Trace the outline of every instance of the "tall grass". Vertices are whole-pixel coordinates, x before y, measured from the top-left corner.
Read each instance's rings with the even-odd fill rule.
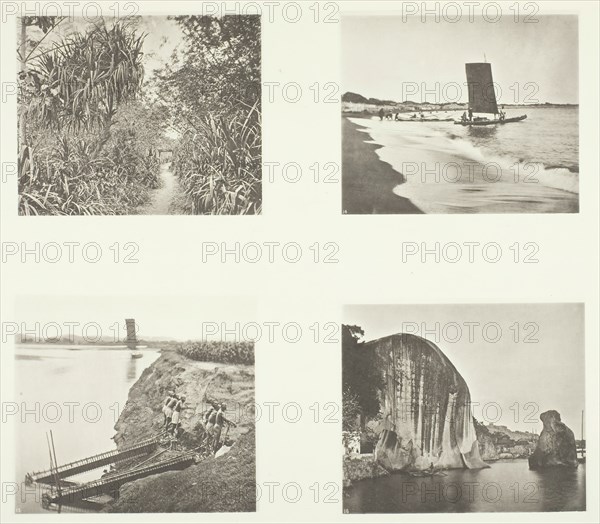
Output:
[[[217,117],[206,115],[200,122],[201,128],[185,134],[174,153],[173,160],[174,171],[189,202],[191,214],[260,214],[262,205],[261,160],[261,131],[260,114],[257,103],[248,110]]]
[[[134,24],[116,22],[109,28],[103,23],[95,23],[84,31],[65,36],[44,51],[35,47],[31,58],[22,58],[19,103],[19,215],[78,215],[135,213],[137,207],[146,202],[150,190],[158,186],[159,163],[155,153],[160,125],[151,108],[137,101],[141,92],[144,73],[142,48],[144,35],[136,31]]]
[[[146,201],[149,190],[158,187],[159,166],[157,157],[148,155],[143,145],[117,131],[99,156],[95,153],[96,140],[64,135],[55,140],[46,140],[47,144],[34,151],[32,147],[26,146],[22,149],[19,160],[19,215],[89,215],[110,214],[114,215],[130,213]]]
[[[250,342],[199,341],[194,342],[189,341],[177,346],[176,351],[180,354],[186,357],[194,360],[235,364],[254,364],[254,344]]]

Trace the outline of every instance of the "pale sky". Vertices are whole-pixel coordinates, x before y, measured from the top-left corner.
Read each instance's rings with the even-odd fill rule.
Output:
[[[211,323],[216,323],[219,334],[223,332],[222,323],[226,329],[235,329],[235,323],[256,322],[256,308],[254,299],[246,297],[233,297],[165,296],[116,296],[22,296],[17,299],[15,309],[15,320],[20,326],[23,322],[30,329],[35,329],[35,323],[44,323],[55,322],[64,327],[64,334],[68,335],[68,326],[65,322],[75,322],[79,324],[72,329],[76,335],[81,336],[81,327],[88,323],[97,322],[108,337],[112,337],[115,332],[112,327],[118,322],[123,328],[120,334],[124,335],[124,323],[126,318],[135,318],[137,326],[139,338],[154,337],[177,340],[199,340],[214,327]],[[91,330],[90,338],[96,336]],[[221,339],[218,335],[210,338]],[[225,340],[232,340],[231,336]]]
[[[434,342],[451,361],[465,380],[470,390],[472,402],[481,404],[473,407],[473,416],[482,421],[482,406],[487,403],[498,403],[503,411],[498,424],[503,424],[512,429],[541,432],[540,412],[556,409],[566,423],[580,439],[581,412],[585,407],[584,323],[583,306],[579,304],[477,305],[403,305],[345,306],[344,311],[344,323],[358,325],[364,329],[366,341],[402,332],[411,332]],[[495,407],[490,404],[487,423],[496,418]],[[471,342],[468,325],[471,321],[481,325],[473,326],[473,337]],[[516,402],[520,405],[520,415],[516,416],[516,408],[510,409]],[[534,423],[525,421],[529,413]],[[494,323],[502,330],[499,336]],[[458,323],[461,334],[452,323]],[[523,342],[528,334],[530,343]],[[535,404],[526,408],[528,401]],[[514,341],[517,332],[519,342]]]
[[[465,62],[484,62],[484,55],[491,64],[494,82],[499,85],[501,91],[498,101],[506,104],[535,102],[578,103],[578,23],[576,15],[538,16],[538,23],[515,23],[511,17],[506,16],[496,23],[487,22],[481,17],[474,17],[471,23],[466,16],[459,23],[435,22],[433,18],[423,23],[420,17],[408,17],[404,23],[401,16],[372,17],[366,16],[344,16],[341,23],[342,43],[342,92],[352,91],[367,97],[400,101],[407,99],[418,102],[430,101],[434,102],[455,101],[456,94],[445,86],[455,82],[463,87],[461,102],[467,102],[468,94],[465,86]],[[417,94],[406,96],[410,91],[412,83],[417,83]],[[525,86],[530,81],[534,86]],[[426,95],[425,91],[436,92]],[[518,94],[515,83],[519,84]]]

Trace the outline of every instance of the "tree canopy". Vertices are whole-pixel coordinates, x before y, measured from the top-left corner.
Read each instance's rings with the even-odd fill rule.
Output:
[[[356,429],[355,422],[358,414],[362,419],[375,418],[380,410],[379,392],[384,384],[381,372],[377,369],[374,353],[365,346],[361,339],[364,335],[363,329],[355,325],[342,325],[342,364],[343,404],[343,416],[346,429]]]

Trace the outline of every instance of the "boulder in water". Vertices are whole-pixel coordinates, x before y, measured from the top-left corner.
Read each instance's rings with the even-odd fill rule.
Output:
[[[409,334],[397,334],[366,343],[365,348],[373,351],[377,368],[381,371],[383,379],[383,389],[379,392],[383,418],[375,451],[375,460],[388,471],[405,471],[426,470],[432,466],[437,469],[465,468],[472,469],[489,467],[481,459],[477,437],[470,409],[471,401],[468,386],[451,362],[435,344],[423,338]]]
[[[530,469],[541,469],[551,467],[567,467],[578,468],[576,445],[573,431],[564,424],[561,420],[560,414],[555,409],[541,413],[540,418],[543,423],[543,429],[540,435],[535,451],[529,458],[529,465]]]

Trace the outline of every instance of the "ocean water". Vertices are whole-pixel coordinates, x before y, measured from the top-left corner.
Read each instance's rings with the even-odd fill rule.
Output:
[[[453,513],[476,512],[539,512],[584,511],[586,507],[585,464],[580,464],[576,470],[559,468],[530,471],[526,459],[491,462],[489,469],[471,470],[447,470],[447,476],[413,477],[403,474],[393,474],[389,476],[358,481],[345,491],[344,508],[345,513]]]
[[[529,108],[507,110],[508,117],[526,113],[529,117],[521,122],[499,125],[472,127],[455,125],[451,122],[400,122],[375,119],[351,118],[352,122],[365,127],[368,134],[367,140],[382,145],[377,154],[405,177],[406,182],[393,189],[395,193],[410,200],[427,213],[578,212],[579,199],[578,108]],[[426,115],[430,118],[450,118],[459,119],[462,112],[438,112]]]
[[[34,513],[45,512],[41,504],[42,487],[35,485],[28,487],[23,483],[26,473],[48,469],[50,460],[45,433],[52,430],[58,463],[62,464],[113,449],[114,426],[127,400],[129,389],[147,367],[158,358],[159,352],[155,350],[144,350],[142,358],[132,359],[127,349],[75,349],[71,346],[53,345],[49,348],[36,345],[16,346],[15,379],[19,409],[16,433],[15,481],[20,487],[16,500],[16,513]],[[82,482],[98,479],[103,470],[96,470],[82,474],[67,480]],[[63,507],[60,511],[69,512],[68,508]]]

